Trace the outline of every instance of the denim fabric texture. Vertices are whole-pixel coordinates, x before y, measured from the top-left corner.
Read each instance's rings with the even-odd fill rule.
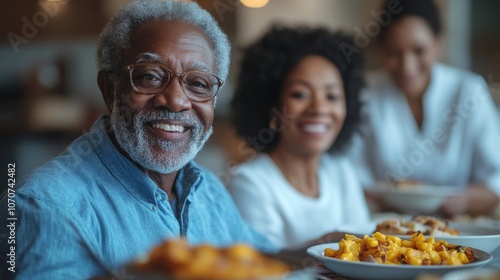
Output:
[[[249,244],[262,251],[275,252],[277,248],[242,220],[231,198],[218,178],[192,161],[179,171],[175,183],[175,188],[180,211],[178,220],[168,202],[167,194],[148,177],[145,172],[121,153],[114,145],[107,133],[108,117],[101,117],[88,132],[77,139],[63,153],[37,169],[18,183],[16,194],[16,241],[15,245],[16,261],[15,273],[7,270],[9,266],[6,252],[12,245],[7,243],[9,228],[0,228],[2,253],[0,258],[3,275],[10,279],[86,279],[98,275],[112,273],[119,279],[123,278],[121,266],[148,253],[154,246],[166,239],[186,236],[191,244],[207,243],[219,246],[226,246],[240,242]],[[4,192],[0,205],[0,216],[4,222],[7,218],[7,200]]]

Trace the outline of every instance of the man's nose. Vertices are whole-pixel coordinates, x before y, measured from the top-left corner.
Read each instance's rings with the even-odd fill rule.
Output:
[[[183,91],[183,89],[181,85],[182,81],[176,76],[172,76],[172,78],[164,89],[155,96],[154,101],[154,107],[158,109],[167,109],[173,112],[178,112],[191,109],[191,102]]]

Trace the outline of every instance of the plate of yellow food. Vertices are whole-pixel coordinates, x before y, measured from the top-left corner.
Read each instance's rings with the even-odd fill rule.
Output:
[[[456,222],[430,216],[420,215],[415,216],[408,216],[397,218],[382,219],[364,224],[350,225],[341,226],[337,230],[361,236],[365,234],[371,234],[378,232],[385,234],[394,235],[407,240],[414,232],[420,232],[427,236],[432,236],[436,238],[442,239],[450,243],[471,247],[491,253],[500,247],[500,228],[496,228],[485,226],[481,226],[465,222]]]
[[[415,279],[418,275],[428,274],[441,275],[458,270],[478,268],[486,264],[492,259],[492,255],[482,250],[449,243],[445,241],[426,236],[418,232],[414,234],[408,239],[402,239],[396,236],[376,232],[371,236],[365,235],[361,238],[347,233],[343,239],[336,243],[330,243],[313,246],[307,249],[307,253],[318,260],[328,269],[346,278],[373,280],[394,280]]]
[[[226,247],[217,247],[207,244],[200,244],[192,246],[183,238],[167,240],[155,247],[143,258],[127,266],[126,268],[129,275],[133,275],[135,280],[249,280],[279,280],[288,279],[289,275],[296,275],[296,272],[292,272],[290,265],[269,255],[260,252],[248,245],[244,244],[236,244]],[[310,273],[304,273],[302,279],[314,279]]]
[[[500,245],[500,229],[475,225],[470,223],[449,221],[430,216],[419,215],[406,219],[391,219],[378,222],[375,227],[369,232],[380,232],[384,234],[396,235],[403,238],[406,236],[408,237],[418,231],[427,236],[433,236],[436,238],[442,239],[450,243],[476,248],[490,253],[497,249]]]

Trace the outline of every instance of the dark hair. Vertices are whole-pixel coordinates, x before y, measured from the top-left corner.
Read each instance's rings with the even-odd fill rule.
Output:
[[[363,74],[364,59],[361,53],[346,53],[346,45],[354,46],[353,38],[340,32],[333,33],[324,28],[310,28],[304,27],[292,28],[273,26],[262,38],[245,49],[235,92],[231,105],[232,122],[235,126],[237,134],[245,138],[248,144],[259,151],[269,152],[276,146],[280,134],[272,132],[269,127],[273,108],[278,108],[282,85],[288,73],[305,57],[309,55],[319,55],[327,59],[337,67],[342,77],[344,88],[346,104],[346,118],[342,128],[336,140],[330,149],[332,151],[340,150],[349,139],[355,130],[360,119],[361,103],[359,97],[359,92],[364,85]]]
[[[381,43],[385,38],[387,31],[390,27],[393,24],[407,16],[416,16],[421,18],[428,24],[435,36],[440,35],[441,31],[441,25],[439,12],[433,0],[387,0],[382,7],[382,9],[389,13],[388,7],[391,6],[397,2],[399,2],[400,8],[397,9],[402,11],[395,13],[390,13],[391,19],[387,25],[381,27],[381,29],[378,38]]]

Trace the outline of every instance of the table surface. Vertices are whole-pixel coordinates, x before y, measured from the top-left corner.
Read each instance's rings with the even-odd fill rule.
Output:
[[[304,271],[310,268],[316,268],[318,273],[316,278],[313,274],[307,273],[307,277],[294,277],[292,272],[292,277],[286,277],[285,280],[302,280],[306,279],[308,280],[312,279],[321,280],[353,280],[338,275],[324,267],[316,260],[313,257],[309,256],[304,251],[304,254],[300,256],[294,256],[288,260],[292,265],[292,267],[298,271]],[[500,229],[500,221],[496,216],[494,220],[483,217],[472,221],[467,221],[482,226],[486,226]],[[493,259],[483,267],[486,268],[493,268],[500,271],[500,246],[492,253]],[[372,219],[378,221],[386,219],[399,218],[403,218],[407,216],[394,213],[377,213]],[[441,276],[431,275],[421,275],[414,280],[441,280]],[[91,280],[112,280],[117,278],[109,276],[105,276],[101,278],[95,278]],[[283,261],[287,261],[287,259],[283,259]]]

